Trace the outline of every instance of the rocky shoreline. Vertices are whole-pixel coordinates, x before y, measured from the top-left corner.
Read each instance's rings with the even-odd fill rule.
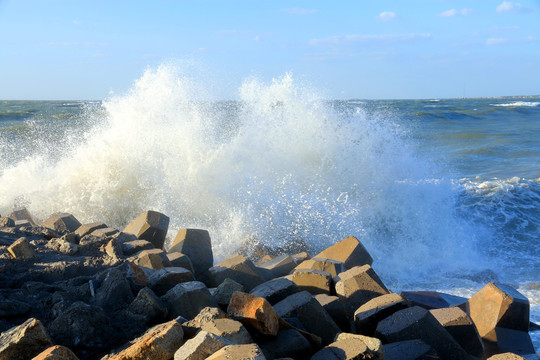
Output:
[[[17,208],[9,216],[0,218],[0,360],[147,359],[157,360],[204,359],[422,359],[540,359],[530,340],[529,300],[507,284],[489,283],[469,299],[432,291],[394,293],[385,286],[372,267],[372,258],[360,242],[351,235],[312,257],[303,241],[296,241],[285,248],[273,249],[252,240],[247,242],[232,256],[214,265],[210,233],[199,229],[180,229],[171,244],[165,243],[170,218],[156,211],[145,211],[121,231],[102,223],[82,224],[71,214],[57,212],[38,226],[25,208]]]

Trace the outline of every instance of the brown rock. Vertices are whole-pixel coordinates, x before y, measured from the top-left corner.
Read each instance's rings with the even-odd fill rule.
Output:
[[[35,254],[33,249],[26,239],[27,238],[21,237],[8,247],[8,251],[15,259],[26,260],[34,258]]]
[[[358,333],[369,335],[373,335],[379,322],[399,310],[407,308],[409,304],[401,295],[392,293],[393,294],[385,294],[372,299],[358,308],[354,314],[356,329]]]
[[[307,291],[314,295],[319,294],[331,294],[333,282],[331,274],[327,272],[323,271],[308,269],[296,269],[292,275],[292,281],[298,286],[301,291]]]
[[[267,300],[261,297],[241,292],[235,292],[232,297],[227,310],[227,314],[233,318],[241,322],[246,326],[255,330],[262,334],[276,336],[279,329],[279,317],[273,308]]]
[[[155,249],[154,245],[148,241],[144,240],[131,240],[133,241],[129,241],[121,243],[122,248],[122,252],[127,256],[130,256],[135,254],[144,250],[148,250]]]
[[[366,265],[366,264],[371,265],[373,261],[371,256],[357,238],[353,236],[351,236],[331,246],[315,256],[315,258],[323,258],[341,261],[347,269],[351,269],[352,267]]]
[[[247,257],[236,254],[217,264],[209,269],[209,275],[214,285],[217,286],[223,282],[227,277],[243,285],[246,290],[249,291],[258,285],[264,282],[255,265]]]
[[[70,232],[74,232],[82,225],[72,214],[66,213],[55,213],[50,216],[47,220],[42,223],[42,226],[49,228],[59,233],[64,234]]]
[[[276,277],[284,276],[290,273],[297,265],[292,258],[288,255],[284,254],[276,257],[271,260],[264,263],[261,267],[265,269],[271,270]]]
[[[0,334],[0,360],[25,360],[30,359],[49,347],[53,345],[49,336],[46,330],[43,326],[40,321],[34,318],[30,318],[22,324],[16,327],[10,329]]]
[[[170,265],[166,254],[163,250],[157,249],[151,249],[149,250],[144,250],[138,253],[134,259],[135,264],[148,268],[152,269],[157,270],[161,269]]]
[[[99,228],[95,230],[90,234],[97,237],[110,237],[120,232],[116,229],[111,227],[107,227],[105,228]]]
[[[527,359],[514,353],[510,353],[506,352],[508,353],[503,353],[494,355],[488,358],[487,360],[529,360]]]
[[[297,266],[296,269],[310,269],[324,271],[330,273],[334,277],[343,272],[346,271],[344,264],[340,261],[329,259],[318,258],[309,259],[304,261]]]
[[[228,318],[226,314],[218,307],[204,307],[194,319],[181,323],[186,337],[193,337],[202,327],[206,322],[212,321],[216,319],[221,319]]]
[[[206,359],[207,360],[266,360],[266,358],[263,354],[261,349],[255,344],[247,344],[243,345],[229,345],[222,348]]]
[[[105,252],[112,258],[117,260],[123,257],[123,253],[121,244],[117,241],[119,240],[113,238],[109,241],[105,247]]]
[[[201,277],[204,279],[209,269],[213,264],[213,255],[210,236],[207,230],[197,229],[186,229],[180,229],[170,246],[166,246],[165,249],[168,253],[179,252],[188,256],[191,261],[197,278]]]
[[[181,325],[175,320],[166,323],[157,325],[147,331],[140,337],[136,339],[125,349],[119,353],[109,357],[109,360],[170,360],[174,357],[174,353],[178,350],[183,343],[183,331]]]
[[[170,262],[173,267],[182,267],[187,269],[194,273],[194,269],[191,261],[189,257],[186,255],[179,252],[171,252],[166,254]]]
[[[60,345],[56,345],[49,348],[45,350],[41,353],[31,360],[79,360],[79,358],[68,348]]]
[[[294,254],[291,256],[296,263],[299,264],[306,260],[308,260],[310,257],[308,253],[309,252],[304,251]]]
[[[126,226],[123,232],[134,235],[139,239],[150,241],[157,249],[162,249],[168,229],[169,221],[169,217],[159,212],[150,210],[142,213]]]
[[[337,341],[353,338],[358,339],[364,342],[368,348],[373,354],[376,358],[374,359],[383,360],[385,357],[384,349],[381,340],[376,338],[357,334],[345,333],[341,333],[337,335],[336,340]]]
[[[203,330],[200,330],[195,337],[185,342],[175,353],[174,360],[203,360],[225,346],[229,345],[233,345],[233,343],[224,338]]]
[[[248,344],[253,342],[250,334],[241,322],[232,319],[226,318],[218,318],[216,319],[210,320],[202,323],[201,329],[212,333],[216,335],[224,338],[234,343],[239,344]]]
[[[362,340],[355,338],[349,338],[336,341],[328,345],[313,355],[312,360],[345,360],[376,359],[375,355],[371,352],[367,346]]]
[[[84,224],[80,226],[73,232],[76,234],[81,238],[85,236],[90,234],[96,230],[102,228],[107,228],[107,225],[101,222],[96,222],[92,223]]]
[[[132,262],[128,261],[129,268],[128,273],[128,277],[131,278],[134,283],[141,286],[145,286],[147,285],[148,277],[141,267],[140,267],[136,264]]]

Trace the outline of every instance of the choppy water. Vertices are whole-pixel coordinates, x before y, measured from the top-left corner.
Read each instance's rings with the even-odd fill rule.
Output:
[[[71,211],[81,222],[103,221],[120,228],[140,212],[152,208],[171,217],[170,234],[182,227],[202,227],[210,231],[217,260],[224,258],[246,237],[255,236],[269,244],[279,245],[293,238],[303,238],[315,251],[349,235],[356,235],[375,257],[374,268],[393,290],[421,288],[443,290],[464,295],[472,294],[493,278],[489,270],[498,278],[519,288],[531,301],[533,321],[540,322],[540,292],[530,285],[540,280],[540,97],[526,98],[367,101],[359,100],[328,101],[287,75],[268,83],[248,79],[238,91],[238,101],[205,101],[211,88],[182,75],[169,66],[147,71],[126,95],[99,102],[46,102],[0,101],[0,214],[17,205],[25,205],[40,219],[56,211]],[[532,334],[538,347],[538,334]]]

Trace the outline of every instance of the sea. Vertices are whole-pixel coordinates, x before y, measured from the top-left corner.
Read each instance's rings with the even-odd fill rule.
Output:
[[[0,214],[8,214],[14,206],[26,206],[38,221],[57,211],[70,212],[82,222],[102,221],[120,229],[141,212],[152,209],[170,216],[169,238],[183,227],[205,228],[210,232],[216,263],[232,254],[246,239],[255,239],[273,248],[303,240],[313,254],[350,235],[356,236],[374,257],[373,267],[390,290],[437,290],[469,298],[491,280],[514,286],[531,301],[531,321],[540,323],[540,96],[406,100],[329,100],[321,92],[287,74],[268,82],[251,77],[231,92],[231,100],[219,100],[212,95],[213,87],[202,78],[186,75],[166,65],[145,72],[126,93],[92,101],[0,101]],[[540,351],[540,332],[530,332],[536,348]]]

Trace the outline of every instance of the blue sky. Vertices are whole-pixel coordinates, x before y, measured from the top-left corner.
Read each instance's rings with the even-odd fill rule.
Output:
[[[148,67],[155,67],[164,62],[177,61],[196,77],[202,78],[218,98],[235,98],[239,86],[246,77],[255,76],[267,81],[291,71],[295,79],[308,83],[329,98],[422,98],[467,97],[540,94],[540,0],[501,1],[496,0],[323,1],[180,1],[24,0],[0,0],[0,99],[105,99],[113,93],[125,93]]]

